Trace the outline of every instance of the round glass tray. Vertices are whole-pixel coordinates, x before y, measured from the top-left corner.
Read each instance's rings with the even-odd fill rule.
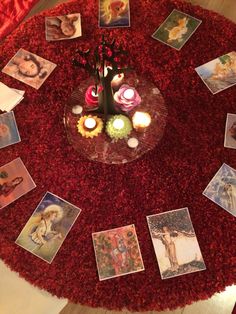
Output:
[[[106,134],[105,129],[97,137],[89,138],[84,137],[77,131],[77,124],[81,116],[88,115],[96,115],[104,120],[104,115],[100,113],[95,113],[92,111],[86,111],[85,100],[85,94],[88,87],[95,84],[94,83],[93,77],[81,82],[80,86],[74,90],[71,96],[66,103],[64,115],[64,121],[68,139],[72,146],[82,155],[90,160],[111,164],[119,164],[133,161],[154,148],[162,138],[166,124],[167,110],[164,100],[158,88],[151,82],[139,76],[136,73],[133,72],[126,74],[122,84],[127,84],[135,88],[138,92],[142,100],[140,104],[127,114],[130,120],[136,111],[147,112],[151,117],[151,124],[142,132],[133,129],[127,138],[116,140],[112,139]],[[131,142],[135,142],[137,146],[134,148],[129,147],[131,138],[137,140],[131,140]]]

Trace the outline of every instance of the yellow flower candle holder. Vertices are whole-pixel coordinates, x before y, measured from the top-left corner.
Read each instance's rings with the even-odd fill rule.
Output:
[[[98,136],[101,132],[103,128],[103,123],[102,119],[96,116],[88,115],[89,116],[84,115],[86,116],[82,116],[77,123],[77,128],[79,133],[84,137],[88,138],[92,138]]]

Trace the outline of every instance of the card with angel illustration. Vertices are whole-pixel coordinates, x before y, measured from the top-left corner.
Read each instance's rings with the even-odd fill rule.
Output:
[[[147,220],[149,229],[153,244],[159,267],[162,280],[199,271],[205,270],[206,268],[202,255],[190,217],[188,208],[182,208],[180,209],[174,210],[158,214],[147,216]]]
[[[224,163],[209,183],[203,193],[204,197],[205,196],[218,205],[227,211],[231,214],[236,217],[236,170]]]
[[[144,267],[137,236],[134,224],[122,227],[108,230],[94,233],[92,235],[93,242],[95,253],[98,272],[99,278],[100,281],[142,271],[144,270]]]
[[[53,194],[49,192],[47,192],[31,216],[22,230],[15,243],[48,263],[52,262],[77,218],[81,212],[81,209]]]

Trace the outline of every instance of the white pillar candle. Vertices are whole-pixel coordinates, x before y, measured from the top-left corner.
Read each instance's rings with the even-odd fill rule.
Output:
[[[92,118],[87,118],[84,123],[84,125],[86,128],[91,130],[95,128],[96,126],[96,120]]]
[[[134,90],[132,89],[128,89],[126,90],[125,90],[123,95],[125,99],[129,100],[133,98],[134,96]]]
[[[124,121],[121,119],[116,119],[115,121],[114,119],[113,126],[114,128],[118,130],[121,130],[124,126]]]

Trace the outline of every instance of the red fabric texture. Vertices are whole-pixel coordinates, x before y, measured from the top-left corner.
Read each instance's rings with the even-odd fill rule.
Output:
[[[217,14],[178,0],[131,0],[131,28],[104,30],[98,28],[97,1],[76,0],[34,17],[22,25],[0,46],[1,69],[21,47],[52,61],[58,65],[52,74],[38,91],[1,73],[0,80],[12,87],[26,90],[26,98],[14,109],[22,142],[0,150],[0,166],[20,156],[36,183],[38,187],[0,212],[0,257],[14,270],[31,283],[60,297],[66,297],[72,301],[91,306],[112,309],[126,308],[133,311],[173,309],[210,296],[228,286],[236,283],[236,226],[234,217],[201,194],[223,162],[236,169],[235,150],[223,148],[226,113],[235,113],[236,86],[215,95],[211,94],[195,72],[195,67],[235,49],[236,45],[236,25]],[[91,162],[81,157],[68,143],[63,123],[64,106],[71,93],[87,75],[84,71],[73,67],[71,63],[76,48],[88,49],[95,46],[101,38],[101,34],[106,34],[128,49],[136,71],[154,82],[161,91],[168,108],[167,124],[163,138],[155,149],[132,163],[121,165],[109,165]],[[183,207],[188,207],[206,265],[208,270],[165,280],[161,279],[145,216]],[[82,208],[82,211],[51,266],[13,243],[47,190]],[[90,233],[135,223],[145,268],[143,272],[100,282],[98,278],[92,241]],[[202,24],[183,48],[177,51],[149,37],[174,8],[181,10],[202,20]],[[44,16],[65,14],[79,11],[82,15],[83,37],[74,40],[46,43],[44,32]]]
[[[35,3],[39,1],[40,0],[1,0],[0,5],[0,40],[2,39],[10,33],[24,18],[28,13]]]
[[[236,314],[236,302],[233,310],[232,313],[232,314]]]

